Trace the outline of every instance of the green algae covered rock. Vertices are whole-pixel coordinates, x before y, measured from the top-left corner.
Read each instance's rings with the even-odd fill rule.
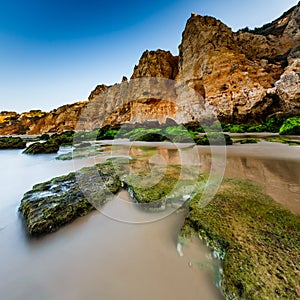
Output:
[[[254,138],[245,138],[237,140],[236,139],[235,143],[246,144],[253,144],[258,143],[258,139]]]
[[[205,180],[200,176],[198,167],[184,167],[177,165],[171,165],[165,166],[155,165],[147,167],[143,165],[139,167],[140,162],[134,160],[129,162],[128,159],[116,158],[110,159],[105,163],[98,164],[93,167],[88,167],[61,177],[54,178],[46,182],[35,185],[33,188],[24,195],[19,208],[24,218],[29,234],[35,236],[41,235],[55,231],[65,224],[70,222],[81,216],[84,216],[95,208],[100,208],[123,188],[127,189],[129,193],[141,208],[149,210],[164,210],[168,204],[176,209],[184,204],[189,199],[199,192],[205,185]]]
[[[124,180],[125,187],[134,200],[143,208],[149,210],[164,210],[167,205],[178,207],[182,206],[185,202],[194,196],[194,194],[204,188],[206,182],[199,172],[198,167],[175,165],[162,166],[156,165],[157,166],[152,166],[150,170],[143,170],[127,176]]]
[[[81,216],[85,215],[97,207],[101,206],[111,198],[113,194],[117,193],[121,187],[121,183],[119,177],[115,172],[115,168],[110,161],[109,163],[99,164],[94,167],[84,168],[75,173],[71,173],[65,176],[57,177],[46,182],[35,185],[32,189],[23,196],[19,210],[23,215],[29,234],[35,236],[44,234],[55,231],[65,224],[66,224]]]
[[[60,145],[58,146],[65,145],[71,145],[73,144],[73,140],[74,138],[75,132],[71,130],[60,133],[61,134],[56,133],[50,136],[48,140],[49,141],[53,143]]]
[[[60,146],[65,145],[73,145],[74,131],[67,131],[60,134],[54,134],[50,136],[46,135],[42,135],[46,140],[46,142],[37,142],[30,145],[25,149],[23,153],[28,154],[42,154],[57,153],[59,149]]]
[[[0,137],[0,149],[22,149],[26,148],[26,141],[23,139],[19,137]]]
[[[297,117],[292,117],[285,120],[282,126],[280,127],[279,134],[284,135],[300,135],[300,116],[295,116]]]
[[[58,149],[59,151],[59,146],[58,144],[51,141],[48,141],[43,143],[37,142],[30,145],[23,151],[23,153],[28,154],[42,154],[57,153]]]
[[[210,132],[202,136],[198,136],[194,138],[196,144],[199,145],[212,145],[210,146],[217,145],[232,145],[233,143],[232,139],[231,138],[228,134],[224,134],[221,132]]]
[[[235,179],[226,179],[215,197],[206,207],[201,209],[199,205],[200,195],[196,196],[190,203],[189,213],[181,230],[181,236],[186,237],[195,232],[211,246],[222,260],[223,274],[222,289],[226,299],[300,299],[299,279],[300,273],[299,269],[300,261],[300,217],[288,211],[269,197],[262,193],[261,188],[251,182]]]

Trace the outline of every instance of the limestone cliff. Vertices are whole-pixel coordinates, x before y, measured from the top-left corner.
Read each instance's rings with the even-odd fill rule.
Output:
[[[204,107],[212,107],[221,121],[234,122],[261,122],[269,116],[277,113],[293,111],[294,115],[299,109],[299,81],[300,9],[299,4],[273,22],[255,30],[241,30],[235,33],[227,26],[215,18],[193,14],[187,22],[179,49],[179,56],[174,56],[169,52],[161,50],[144,52],[139,62],[135,67],[130,81],[110,88],[104,94],[89,98],[91,102],[97,103],[103,123],[136,122],[155,119],[163,123],[166,117],[171,117],[181,124],[199,118]],[[144,83],[140,84],[137,79],[150,77],[165,78],[176,83],[165,83],[172,92],[162,101],[162,95],[150,93]],[[144,90],[144,94],[136,89]],[[132,89],[136,94],[132,95]]]
[[[241,32],[235,33],[220,21],[210,17],[204,17],[193,14],[187,23],[179,50],[179,73],[178,80],[185,82],[195,82],[203,84],[207,102],[215,107],[218,117],[224,121],[234,122],[261,121],[269,115],[282,110],[289,110],[298,106],[299,98],[299,70],[297,61],[299,61],[299,53],[295,53],[293,60],[288,60],[287,57],[300,42],[299,29],[299,5],[273,22],[266,36],[248,32]],[[279,24],[283,24],[281,32],[273,28],[278,28]],[[292,77],[292,83],[288,79]]]
[[[272,22],[254,30],[244,29],[234,32],[219,20],[212,17],[192,14],[183,33],[178,56],[174,56],[168,51],[160,50],[144,52],[135,68],[129,81],[124,77],[121,83],[110,86],[98,85],[90,94],[88,102],[67,105],[47,113],[36,111],[20,114],[5,112],[0,113],[0,134],[14,134],[21,133],[34,134],[72,129],[89,129],[108,124],[154,120],[165,122],[167,118],[172,118],[180,124],[204,118],[203,113],[206,109],[214,110],[220,120],[228,122],[260,122],[275,114],[300,114],[300,1],[299,4],[286,12],[279,18]]]

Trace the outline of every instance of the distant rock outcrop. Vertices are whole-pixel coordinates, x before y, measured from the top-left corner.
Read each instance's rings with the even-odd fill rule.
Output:
[[[300,21],[300,5],[298,4],[273,22],[253,31],[247,32],[242,30],[235,33],[227,26],[220,21],[211,17],[192,14],[183,33],[178,57],[162,50],[144,52],[137,66],[135,66],[131,81],[110,87],[101,94],[94,95],[88,99],[98,104],[88,104],[93,107],[97,106],[104,123],[133,122],[139,122],[156,119],[163,123],[168,116],[181,124],[199,118],[204,107],[213,107],[220,121],[231,122],[262,122],[269,116],[277,113],[295,111],[299,110],[299,97]],[[162,78],[177,81],[170,89],[175,90],[171,101],[162,101],[159,96],[155,99],[151,96],[137,92],[136,99],[127,95],[133,90],[129,85],[137,86],[132,80],[151,77]],[[127,101],[120,99],[120,94],[127,96]],[[196,92],[186,93],[187,88]]]
[[[48,133],[61,132],[67,130],[72,130],[75,128],[82,109],[87,103],[87,101],[83,102],[79,102],[69,105],[65,105],[53,110],[48,113],[37,110],[33,110],[20,114],[15,113],[17,112],[0,112],[0,135],[10,135],[25,134],[32,135],[44,133]]]

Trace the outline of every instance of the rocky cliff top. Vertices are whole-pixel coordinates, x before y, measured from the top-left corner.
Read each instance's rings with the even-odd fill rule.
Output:
[[[243,33],[247,32],[253,34],[265,37],[272,47],[273,47],[277,50],[277,54],[280,52],[285,53],[291,49],[299,45],[300,43],[300,2],[296,5],[283,14],[278,18],[272,22],[265,25],[259,28],[255,28],[254,30],[249,30],[249,28],[240,29],[239,33]]]
[[[155,51],[150,51],[146,50],[142,55],[139,61],[139,64],[134,67],[133,76],[132,74],[131,79],[137,78],[148,77],[159,77],[171,79],[175,79],[178,73],[178,57],[172,55],[170,51],[166,51],[159,49]]]

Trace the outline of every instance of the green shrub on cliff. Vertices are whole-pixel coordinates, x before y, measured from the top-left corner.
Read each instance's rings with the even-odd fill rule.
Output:
[[[280,128],[279,134],[284,135],[299,135],[300,133],[300,116],[295,116],[297,117],[292,117],[285,120],[283,124]]]

